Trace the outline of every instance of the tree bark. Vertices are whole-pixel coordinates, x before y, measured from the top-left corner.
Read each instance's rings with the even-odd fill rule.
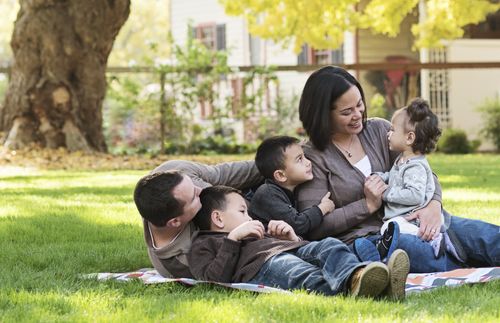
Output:
[[[14,57],[9,85],[3,105],[0,109],[0,130],[4,132],[4,146],[14,149],[23,148],[34,143],[49,148],[66,147],[69,151],[80,150],[107,151],[102,129],[102,104],[106,89],[105,71],[108,57],[115,38],[128,17],[130,10],[130,0],[20,0],[20,10],[17,17],[11,41]]]

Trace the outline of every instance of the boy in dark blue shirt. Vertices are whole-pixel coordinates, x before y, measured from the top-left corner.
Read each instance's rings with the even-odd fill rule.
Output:
[[[323,216],[334,209],[334,202],[329,199],[330,193],[325,191],[320,194],[325,194],[318,205],[309,208],[301,212],[297,211],[294,195],[295,188],[300,184],[313,179],[312,167],[311,163],[305,156],[298,139],[286,136],[276,136],[264,140],[258,148],[255,159],[256,166],[261,174],[265,179],[265,183],[259,187],[253,197],[249,210],[251,216],[266,225],[271,220],[282,220],[289,224],[298,235],[305,237],[321,224]]]

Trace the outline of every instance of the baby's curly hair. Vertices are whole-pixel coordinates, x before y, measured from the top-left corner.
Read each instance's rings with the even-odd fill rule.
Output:
[[[415,140],[412,146],[413,152],[417,151],[423,154],[429,153],[435,149],[438,140],[441,134],[441,129],[439,128],[437,116],[432,112],[427,101],[421,98],[416,98],[411,101],[409,105],[403,108],[409,118],[408,123],[414,129],[415,135]]]

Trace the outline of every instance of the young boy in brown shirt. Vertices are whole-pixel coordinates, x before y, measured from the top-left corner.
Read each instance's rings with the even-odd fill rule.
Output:
[[[222,186],[215,186],[203,190],[200,196],[202,207],[194,220],[201,230],[194,239],[188,258],[192,274],[198,279],[222,282],[244,282],[273,286],[285,289],[304,289],[328,295],[335,295],[341,293],[357,296],[375,297],[381,295],[386,295],[398,298],[404,297],[404,289],[409,263],[406,253],[401,250],[393,254],[391,274],[399,277],[389,277],[389,270],[385,264],[378,262],[360,262],[345,244],[334,238],[328,238],[321,241],[309,242],[303,241],[296,235],[291,226],[282,221],[270,221],[266,232],[261,222],[251,219],[248,214],[246,202],[237,190]]]

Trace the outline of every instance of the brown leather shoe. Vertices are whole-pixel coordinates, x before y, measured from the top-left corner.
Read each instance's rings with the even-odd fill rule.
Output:
[[[410,263],[409,258],[406,252],[401,249],[396,249],[390,257],[387,264],[389,271],[389,283],[386,289],[383,294],[388,297],[395,300],[402,300],[405,296],[405,289],[406,281],[409,271],[410,267]]]
[[[389,273],[388,269],[386,265],[380,262],[372,262],[365,267],[356,270],[351,277],[350,289],[350,293],[352,296],[365,297],[375,297],[381,294],[387,286],[389,282]]]

